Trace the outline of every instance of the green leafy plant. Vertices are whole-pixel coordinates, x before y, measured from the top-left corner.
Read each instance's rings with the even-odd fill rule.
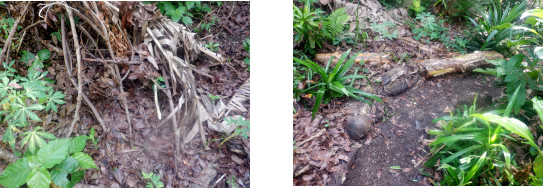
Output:
[[[327,40],[332,40],[336,38],[336,36],[337,36],[343,33],[345,29],[345,27],[350,18],[350,16],[346,14],[345,9],[346,8],[340,8],[338,9],[337,9],[324,19],[324,21],[322,24],[322,36]]]
[[[320,19],[321,14],[325,12],[319,9],[312,10],[310,1],[306,0],[303,8],[300,8],[294,5],[293,8],[293,16],[294,42],[301,42],[305,43],[304,47],[304,51],[309,51],[313,49],[317,46],[321,47],[322,40],[318,36]]]
[[[342,35],[346,28],[350,17],[346,13],[344,8],[337,9],[328,16],[320,16],[325,12],[319,9],[312,10],[310,0],[306,0],[303,9],[293,5],[293,16],[294,42],[304,44],[303,48],[305,53],[315,54],[315,47],[322,48],[322,42],[337,40],[337,37]]]
[[[144,3],[156,3],[157,8],[161,11],[161,13],[171,18],[172,21],[179,22],[180,20],[185,24],[191,26],[193,23],[193,17],[203,17],[203,13],[210,13],[211,11],[210,3],[215,3],[220,6],[222,5],[222,2],[214,1],[210,2],[190,1],[173,2],[171,1],[150,1]],[[207,30],[209,28],[203,27]],[[207,26],[210,27],[210,25]]]
[[[442,117],[432,121],[441,125],[441,130],[432,130],[428,133],[438,136],[430,145],[433,156],[424,164],[429,167],[437,164],[444,174],[443,179],[439,185],[501,185],[506,182],[509,185],[521,185],[525,180],[513,173],[512,169],[520,169],[516,164],[514,160],[515,153],[511,153],[507,146],[520,139],[524,139],[522,142],[528,144],[534,148],[536,157],[533,164],[535,176],[527,178],[540,183],[543,176],[543,159],[541,151],[535,142],[529,128],[521,121],[517,119],[508,117],[511,113],[513,109],[513,105],[518,97],[518,89],[505,110],[492,111],[482,114],[475,112],[475,100],[471,107],[462,113],[459,110],[457,116]],[[534,107],[540,116],[543,117],[543,101],[533,98]],[[522,138],[516,138],[509,135],[516,134]]]
[[[11,18],[1,18],[0,21],[1,34],[3,34],[5,39],[9,36],[9,32],[10,32],[14,24],[14,20]],[[18,29],[21,29],[19,25]]]
[[[307,60],[301,60],[297,58],[293,60],[307,67],[321,76],[319,80],[315,85],[311,85],[306,89],[299,92],[302,93],[307,93],[317,97],[316,98],[312,114],[313,119],[321,103],[328,103],[331,98],[340,97],[344,95],[351,97],[370,104],[372,103],[364,98],[369,98],[377,101],[382,102],[382,99],[372,94],[356,89],[350,85],[346,85],[350,80],[354,81],[355,79],[368,78],[364,75],[346,75],[348,70],[355,64],[355,59],[359,53],[356,54],[346,61],[346,59],[351,50],[349,48],[340,58],[333,69],[330,67],[332,60],[331,58],[324,69],[314,62]]]
[[[91,142],[92,140],[92,142],[96,149],[97,145],[97,140],[95,135],[95,131],[93,127],[92,127],[88,136],[88,138]]]
[[[147,173],[146,173],[143,171],[141,171],[143,179],[147,179],[149,180],[146,185],[146,188],[160,188],[164,187],[164,185],[162,181],[159,180],[161,179],[160,175],[154,174],[153,172]]]
[[[194,16],[187,10],[189,10],[194,6],[194,2],[178,2],[178,4],[176,8],[172,3],[173,2],[164,1],[160,1],[162,2],[158,2],[157,7],[158,7],[162,10],[164,10],[164,14],[168,16],[175,22],[179,22],[181,19],[183,23],[187,25],[192,25],[193,22],[191,17]]]
[[[509,49],[505,42],[505,40],[519,34],[525,32],[525,29],[520,29],[523,27],[515,26],[513,21],[519,17],[522,14],[526,7],[526,1],[523,1],[512,8],[508,5],[504,8],[502,4],[498,3],[493,4],[493,5],[489,11],[484,11],[480,10],[481,17],[477,21],[471,18],[468,18],[476,28],[477,32],[468,45],[468,49],[475,50],[486,50],[491,49],[500,52],[507,52]]]
[[[31,63],[31,65],[29,69],[34,70],[40,70],[44,68],[45,67],[44,62],[46,62],[50,57],[50,52],[48,49],[44,49],[39,51],[38,52],[35,56],[34,54],[27,51],[22,51],[22,54],[20,59],[18,60],[25,63]]]
[[[437,136],[435,140],[430,144],[432,156],[425,164],[428,168],[439,164],[438,170],[442,170],[444,174],[443,179],[439,185],[474,185],[477,178],[482,176],[491,177],[495,177],[494,171],[485,170],[488,168],[496,168],[500,174],[507,174],[507,169],[511,169],[511,161],[512,155],[504,144],[506,138],[511,138],[507,135],[510,133],[499,126],[493,125],[472,116],[475,112],[475,99],[473,105],[468,109],[466,106],[463,113],[458,110],[457,115],[453,116],[452,111],[450,116],[442,117],[434,120],[433,123],[439,124],[442,130],[430,130],[429,134]]]
[[[416,40],[421,40],[426,39],[426,42],[429,43],[431,39],[432,40],[440,39],[443,33],[449,30],[443,26],[444,21],[439,19],[439,20],[433,15],[428,12],[424,12],[422,13],[417,15],[415,19],[421,22],[421,27],[417,27],[412,30],[414,35],[413,38]]]
[[[474,71],[493,75],[501,79],[497,82],[501,85],[506,85],[506,93],[509,99],[512,100],[514,94],[517,93],[516,90],[518,90],[518,95],[512,108],[514,113],[517,114],[525,103],[527,99],[527,85],[531,90],[543,91],[540,72],[537,67],[536,69],[535,63],[524,64],[523,61],[527,59],[525,55],[521,54],[517,54],[508,60],[501,59],[495,60],[488,60],[486,61],[496,66],[493,68],[482,69],[480,68],[474,70]]]
[[[217,100],[221,98],[222,97],[218,96],[212,94],[208,94],[208,95],[212,101],[212,103],[215,103],[215,100]]]
[[[248,37],[244,42],[243,40],[243,46],[245,50],[249,56],[247,57],[243,60],[246,65],[249,66],[249,67],[246,69],[250,71],[250,40]]]
[[[225,117],[224,120],[226,121],[227,125],[234,125],[236,126],[236,130],[222,141],[219,145],[220,146],[227,141],[235,136],[240,136],[245,139],[248,139],[248,134],[250,131],[250,121],[245,119],[241,116],[237,116],[239,117],[237,119],[232,117]]]
[[[213,17],[208,20],[210,21],[203,22],[205,21],[200,22],[198,26],[194,28],[194,30],[197,34],[198,33],[205,31],[209,33],[211,28],[211,26],[215,25],[215,22],[219,19],[215,16],[213,16]]]
[[[380,36],[376,36],[376,40],[377,39],[380,37],[387,38],[390,40],[398,38],[399,35],[397,30],[395,30],[392,32],[389,31],[396,27],[396,24],[392,22],[387,20],[387,21],[380,23],[373,22],[371,25],[372,30],[375,32],[379,33]]]
[[[39,148],[35,154],[29,150],[25,153],[24,157],[19,159],[15,162],[7,166],[0,176],[0,184],[6,187],[19,187],[25,184],[30,188],[47,187],[51,184],[62,187],[72,187],[84,178],[84,170],[92,168],[98,168],[89,155],[82,152],[86,144],[87,136],[79,136],[79,137],[64,139],[57,139],[53,140]]]
[[[227,184],[229,184],[231,188],[238,188],[238,184],[237,184],[235,175],[232,175],[229,179],[228,177]]]
[[[417,14],[423,13],[421,12],[427,9],[423,6],[421,6],[421,0],[413,0],[412,5],[411,4],[408,8],[413,11],[414,11],[414,15],[419,15]]]
[[[214,52],[218,52],[219,48],[219,44],[218,43],[214,43],[211,41],[208,43],[203,45],[211,51]]]
[[[8,127],[7,127],[3,137],[3,141],[8,142],[12,148],[14,148],[15,138],[13,131],[20,131],[17,127],[22,128],[30,124],[30,121],[41,121],[35,111],[39,111],[43,110],[48,111],[56,111],[59,104],[64,104],[63,100],[64,95],[58,91],[53,91],[51,86],[44,79],[48,72],[41,73],[31,67],[26,77],[23,77],[15,75],[15,69],[11,68],[15,61],[13,61],[8,65],[4,62],[5,71],[0,72],[0,104],[3,109],[0,113],[0,115],[4,115],[2,121],[7,123]],[[37,58],[34,61],[33,65],[37,65],[43,60],[49,58],[47,53],[43,52],[38,54]]]

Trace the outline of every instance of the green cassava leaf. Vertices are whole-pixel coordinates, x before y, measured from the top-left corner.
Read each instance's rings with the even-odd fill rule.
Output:
[[[81,152],[76,152],[78,153],[74,153],[72,156],[75,160],[79,162],[79,166],[80,165],[82,169],[96,168],[97,170],[97,167],[93,160],[92,159],[89,155]]]
[[[49,91],[49,93],[46,98],[47,98],[47,100],[45,108],[46,111],[53,110],[51,111],[57,112],[57,104],[64,104],[66,103],[62,100],[66,96],[59,91],[53,92],[54,91]]]
[[[0,176],[0,184],[5,187],[12,188],[17,188],[21,186],[25,183],[26,183],[28,175],[30,174],[31,169],[28,164],[28,159],[26,158],[22,158],[11,164],[6,167]]]
[[[47,132],[38,131],[42,128],[38,126],[39,127],[34,128],[34,130],[30,132],[31,131],[28,131],[22,134],[26,135],[22,142],[21,143],[21,147],[28,143],[28,148],[31,153],[35,153],[35,152],[38,148],[35,146],[42,147],[47,143],[43,139],[42,137],[49,139],[53,139],[57,138],[52,134]]]
[[[38,157],[40,162],[44,168],[50,168],[64,161],[68,154],[69,146],[69,141],[65,139],[56,139],[58,140],[53,140],[51,141],[45,146],[40,149],[37,154]]]

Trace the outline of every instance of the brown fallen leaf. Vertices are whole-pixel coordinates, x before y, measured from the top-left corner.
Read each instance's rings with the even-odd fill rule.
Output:
[[[330,3],[330,0],[319,0],[319,1],[322,5],[326,5]]]
[[[303,174],[302,178],[304,181],[308,181],[312,180],[315,176],[315,175],[313,172],[312,174],[304,175]]]
[[[378,179],[380,179],[380,178],[382,174],[382,170],[380,169],[379,169],[376,174]]]
[[[402,172],[406,173],[411,171],[411,168],[402,168]]]

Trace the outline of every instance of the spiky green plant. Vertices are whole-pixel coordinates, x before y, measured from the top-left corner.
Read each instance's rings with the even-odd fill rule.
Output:
[[[347,75],[347,73],[351,67],[355,64],[355,60],[359,53],[356,54],[346,61],[346,59],[352,49],[350,49],[343,53],[332,70],[330,66],[333,59],[329,60],[325,68],[324,68],[312,61],[308,60],[301,60],[297,58],[294,58],[295,61],[307,67],[320,75],[320,78],[316,84],[309,87],[301,92],[316,96],[316,98],[312,113],[312,118],[314,118],[315,114],[318,110],[321,103],[328,103],[331,98],[340,97],[345,95],[370,104],[372,103],[365,98],[372,99],[382,103],[382,99],[374,95],[357,89],[348,84],[348,81],[363,78],[368,78],[364,75]]]

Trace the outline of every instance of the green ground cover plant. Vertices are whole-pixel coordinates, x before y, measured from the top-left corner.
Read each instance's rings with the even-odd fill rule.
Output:
[[[515,26],[515,21],[524,11],[526,7],[526,1],[524,1],[519,4],[515,5],[511,8],[509,4],[506,6],[495,2],[487,11],[480,10],[481,17],[476,20],[472,18],[468,18],[476,28],[476,34],[470,41],[468,45],[468,49],[473,50],[494,50],[503,53],[510,53],[510,44],[508,47],[506,40],[514,40],[514,37],[526,31],[519,26]]]
[[[229,117],[225,117],[224,120],[226,121],[227,125],[235,125],[236,127],[235,131],[223,140],[219,145],[220,146],[235,136],[240,136],[245,139],[248,139],[248,135],[250,131],[250,121],[243,118],[241,117],[243,116],[238,116],[238,118]]]
[[[22,52],[22,56],[18,61],[29,64],[28,73],[25,77],[18,75],[16,70],[12,66],[16,63],[13,59],[9,64],[3,63],[4,71],[0,72],[0,114],[3,125],[7,125],[2,140],[10,145],[16,156],[20,157],[16,162],[9,164],[0,176],[0,184],[6,187],[19,187],[25,185],[30,188],[39,187],[47,187],[51,184],[62,187],[72,187],[84,178],[84,170],[97,167],[90,156],[82,152],[89,138],[95,143],[94,137],[82,135],[74,138],[58,139],[52,134],[35,125],[42,121],[36,112],[57,112],[57,105],[63,104],[65,95],[58,91],[54,91],[50,82],[45,79],[47,72],[40,72],[45,67],[44,63],[50,58],[50,51],[45,49],[40,51],[35,55],[29,52]],[[20,140],[20,150],[27,149],[22,156],[20,152],[16,150],[16,136],[24,137]]]
[[[243,42],[243,46],[248,55],[243,61],[248,67],[247,70],[250,71],[250,39],[248,38],[244,41]]]
[[[312,112],[312,118],[314,118],[315,113],[318,111],[320,104],[329,102],[333,98],[340,97],[345,95],[367,103],[372,104],[366,98],[381,102],[382,102],[382,99],[374,95],[354,88],[352,86],[354,79],[367,79],[366,75],[347,75],[347,71],[355,64],[355,58],[360,53],[357,53],[347,60],[347,57],[351,51],[350,49],[342,54],[334,68],[330,67],[332,61],[332,57],[328,62],[325,68],[323,68],[315,62],[308,60],[302,60],[294,57],[294,61],[303,65],[315,72],[320,76],[316,84],[310,85],[305,89],[298,93],[306,93],[316,97],[315,103]]]
[[[399,35],[398,31],[393,29],[396,27],[396,24],[392,22],[387,20],[387,21],[380,23],[373,22],[371,25],[372,30],[380,35],[378,36],[376,36],[375,39],[384,38],[386,38],[390,40],[397,39]],[[391,33],[391,30],[395,30],[393,31]]]
[[[342,35],[347,27],[347,23],[351,17],[347,15],[343,7],[338,9],[326,16],[324,11],[320,9],[313,9],[311,5],[312,4],[310,0],[305,0],[303,9],[293,4],[293,19],[294,41],[303,45],[303,53],[314,54],[315,52],[315,48],[322,48],[322,42],[331,42],[336,41],[335,44],[339,44],[339,40],[346,39]]]
[[[214,52],[218,52],[219,48],[219,44],[218,43],[214,43],[211,41],[206,44],[203,45],[211,51]]]
[[[143,170],[142,173],[142,178],[148,180],[147,185],[146,183],[146,188],[160,188],[164,187],[164,185],[162,181],[160,180],[161,178],[161,176],[153,173],[154,172],[145,173]]]
[[[444,26],[445,22],[443,19],[440,19],[428,12],[421,12],[416,15],[415,20],[421,24],[411,23],[413,22],[407,22],[407,25],[411,27],[414,36],[412,37],[416,40],[422,41],[426,43],[430,43],[432,41],[440,41],[447,49],[462,53],[466,53],[467,46],[468,40],[461,35],[457,35],[449,36],[449,29]],[[464,35],[471,35],[467,31]]]
[[[463,113],[458,110],[457,114],[439,118],[434,120],[433,123],[439,123],[441,130],[431,130],[429,133],[437,136],[435,141],[429,144],[433,156],[424,164],[429,167],[439,165],[438,170],[442,170],[444,175],[439,185],[524,185],[528,184],[535,185],[540,185],[543,174],[543,157],[539,146],[536,144],[528,126],[518,119],[507,117],[511,114],[515,100],[511,100],[505,110],[497,110],[485,113],[476,113],[475,100],[471,107],[465,109]],[[514,172],[513,169],[521,169],[514,160],[516,153],[510,152],[509,146],[515,143],[522,143],[530,145],[534,150],[535,160],[532,165],[535,175],[531,175],[527,177],[521,177]],[[543,101],[533,98],[534,107],[543,118]],[[513,98],[518,98],[518,89]],[[520,136],[520,138],[511,136],[513,134]]]

